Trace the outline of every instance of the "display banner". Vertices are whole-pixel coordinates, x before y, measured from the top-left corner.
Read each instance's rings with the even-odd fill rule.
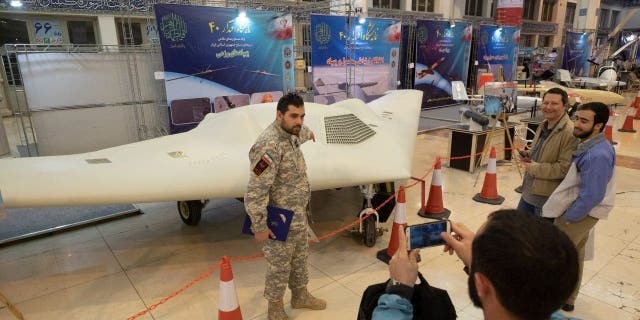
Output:
[[[593,43],[593,37],[592,33],[574,32],[567,31],[565,38],[565,48],[563,57],[562,68],[570,71],[573,76],[589,76],[589,61],[591,54]]]
[[[125,12],[128,14],[140,14],[149,12],[153,9],[153,5],[160,2],[167,4],[173,3],[188,4],[190,0],[22,0],[22,6],[18,8],[13,8],[9,5],[10,1],[0,1],[0,10],[8,9],[13,10],[18,10],[22,12],[34,11],[38,12],[49,11],[74,11],[83,13],[92,12],[98,12],[102,14],[111,13],[121,14]]]
[[[423,91],[422,108],[428,108],[456,103],[452,98],[452,90],[451,81],[461,81],[466,84],[468,72],[472,33],[472,24],[458,22],[452,27],[448,21],[416,20],[416,58],[414,84],[414,88]]]
[[[208,98],[213,102],[219,96],[231,96],[239,94],[250,94],[258,92],[283,91],[287,92],[294,89],[293,65],[292,16],[278,12],[247,10],[246,16],[240,15],[237,9],[203,6],[171,5],[156,5],[155,9],[164,67],[164,74],[168,103],[175,99]],[[190,130],[193,125],[183,127],[172,126],[172,133]]]
[[[401,24],[398,20],[370,18],[360,23],[358,18],[352,18],[348,21],[346,16],[311,15],[312,64],[314,97],[316,103],[330,104],[347,98],[347,79],[352,84],[351,88],[352,96],[367,102],[379,97],[389,90],[397,88],[397,75],[399,56],[399,46],[401,35]],[[347,51],[348,46],[353,49]]]
[[[64,38],[61,26],[61,22],[58,20],[34,20],[32,22],[33,32],[36,44],[64,44]]]
[[[518,28],[514,27],[500,27],[493,25],[480,25],[479,38],[477,50],[477,60],[479,64],[479,68],[485,68],[491,72],[495,81],[515,81],[516,60],[519,49],[520,32]]]

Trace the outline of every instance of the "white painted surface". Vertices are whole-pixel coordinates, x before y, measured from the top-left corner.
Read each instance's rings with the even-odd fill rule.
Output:
[[[249,105],[217,114],[209,114],[198,127],[189,132],[125,145],[93,152],[73,155],[0,160],[0,186],[7,207],[108,204],[243,197],[249,176],[248,152],[258,135],[274,120],[276,103]],[[311,189],[315,190],[406,179],[410,177],[422,95],[422,91],[402,90],[392,92],[366,105],[360,100],[346,100],[329,106],[312,103],[305,103],[306,115],[305,122],[315,133],[317,142],[307,142],[301,147],[306,158]],[[376,132],[374,136],[356,145],[327,144],[323,117],[351,113],[356,116]],[[107,159],[111,163],[89,164],[86,159]],[[183,157],[171,157],[177,151]]]

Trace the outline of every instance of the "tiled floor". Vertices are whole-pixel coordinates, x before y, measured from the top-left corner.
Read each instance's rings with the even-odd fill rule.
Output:
[[[182,224],[177,215],[175,203],[140,204],[144,214],[0,248],[0,291],[29,319],[125,319],[168,296],[207,270],[224,255],[239,257],[259,253],[259,247],[253,240],[240,234],[244,211],[241,204],[235,200],[217,200],[210,203],[199,226],[191,227]],[[615,130],[614,139],[619,142],[616,149],[621,159],[617,168],[618,179],[616,205],[609,219],[596,225],[596,254],[594,260],[586,262],[583,283],[573,316],[589,319],[640,319],[640,185],[635,179],[640,179],[640,134],[620,133]],[[311,246],[310,267],[310,291],[328,300],[328,309],[321,311],[285,310],[295,319],[355,319],[362,291],[370,284],[383,281],[388,277],[387,266],[375,259],[375,252],[388,246],[389,232],[385,233],[373,248],[366,248],[358,236],[345,232]],[[451,218],[475,229],[483,223],[488,213],[501,207],[515,207],[520,196],[512,190],[522,181],[513,163],[498,166],[499,193],[507,199],[500,207],[476,203],[471,198],[481,188],[482,176],[475,187],[476,174],[443,167],[445,204],[452,212]],[[432,285],[448,290],[461,319],[482,319],[482,312],[473,306],[468,298],[466,277],[457,258],[442,253],[440,248],[423,250],[420,269]],[[218,271],[138,319],[214,319],[218,316]],[[360,192],[352,187],[314,193],[312,203],[316,221],[312,226],[318,235],[327,233],[353,220],[360,208]],[[261,297],[266,262],[262,259],[233,263],[234,280],[244,319],[266,319],[266,301]],[[420,176],[432,166],[436,156],[447,157],[448,135],[437,132],[417,136],[413,175]],[[415,214],[420,206],[420,189],[410,188],[407,195],[408,223],[415,224],[425,220]],[[3,306],[0,310],[0,319],[15,319]],[[625,120],[617,117],[617,129]],[[617,110],[624,115],[625,106]],[[634,123],[639,130],[640,120]]]

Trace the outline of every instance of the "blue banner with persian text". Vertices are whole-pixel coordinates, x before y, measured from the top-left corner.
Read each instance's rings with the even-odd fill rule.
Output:
[[[500,27],[493,25],[481,25],[479,31],[479,36],[477,52],[477,60],[479,65],[479,69],[483,69],[487,70],[493,74],[493,79],[497,81],[501,79],[504,81],[515,81],[516,60],[519,49],[520,33],[519,28],[506,26]]]
[[[242,15],[237,9],[203,6],[171,5],[155,5],[155,11],[158,27],[158,33],[162,51],[167,99],[170,105],[173,100],[198,98],[207,99],[211,102],[219,101],[228,103],[227,109],[240,105],[232,98],[219,99],[237,95],[270,92],[290,91],[294,89],[293,66],[292,15],[269,11],[248,10]],[[238,96],[239,101],[249,100],[243,96]],[[218,110],[226,109],[221,106]]]
[[[327,104],[333,103],[347,98],[347,89],[351,92],[350,96],[368,102],[382,95],[388,90],[397,88],[397,78],[401,32],[401,25],[399,20],[370,18],[361,21],[357,18],[348,18],[344,16],[311,15],[311,32],[313,79],[313,87],[316,102]],[[348,83],[352,85],[347,88]]]
[[[452,88],[451,81],[462,81],[466,86],[472,35],[472,26],[468,23],[457,22],[452,26],[448,21],[418,20],[416,24],[416,45],[415,88],[423,91],[423,98],[422,107],[426,108],[446,105],[456,103],[452,98]]]
[[[592,33],[574,32],[567,31],[565,39],[565,49],[564,51],[562,68],[568,70],[574,76],[589,76],[589,61],[591,54],[593,43],[593,37]]]

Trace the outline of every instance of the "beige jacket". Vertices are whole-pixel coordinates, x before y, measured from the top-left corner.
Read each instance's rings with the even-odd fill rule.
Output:
[[[533,179],[532,189],[531,192],[536,195],[545,196],[549,196],[563,180],[567,173],[571,164],[572,158],[572,154],[575,150],[580,140],[572,135],[574,127],[572,122],[566,113],[559,121],[556,126],[543,143],[538,160],[529,167],[528,173]],[[542,130],[549,123],[545,120],[538,128],[532,145],[536,144]]]

